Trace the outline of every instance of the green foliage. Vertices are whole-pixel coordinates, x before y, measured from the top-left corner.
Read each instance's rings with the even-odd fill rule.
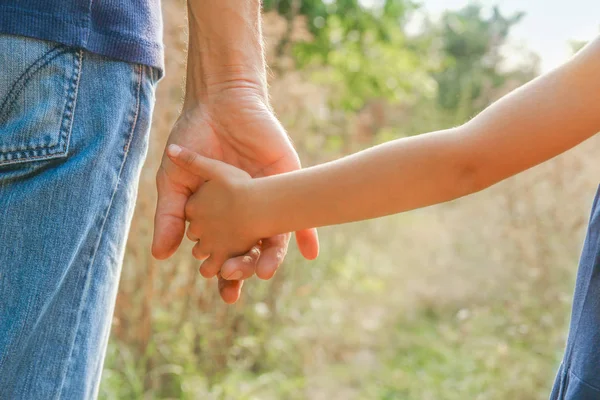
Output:
[[[443,16],[441,24],[434,33],[441,42],[441,49],[446,56],[442,70],[435,74],[435,78],[438,84],[438,94],[439,104],[446,109],[456,110],[462,107],[467,108],[467,112],[471,113],[476,111],[473,106],[478,98],[482,96],[487,88],[496,88],[504,84],[508,74],[500,70],[503,60],[500,50],[507,41],[511,28],[521,20],[524,14],[519,12],[507,17],[503,15],[497,7],[493,8],[491,17],[484,17],[482,5],[472,4],[458,11],[446,11]]]
[[[314,80],[332,87],[336,90],[332,103],[347,110],[356,110],[362,107],[366,101],[375,98],[385,98],[391,101],[406,99],[431,88],[431,78],[424,71],[424,60],[420,52],[414,49],[406,39],[403,29],[410,12],[417,7],[412,1],[402,0],[387,0],[376,6],[370,7],[363,7],[358,0],[341,0],[329,2],[311,0],[299,2],[289,1],[265,1],[264,6],[265,10],[275,10],[286,16],[293,12],[294,3],[297,3],[296,15],[307,16],[309,29],[313,35],[313,40],[296,44],[293,52],[299,67],[315,69]]]
[[[388,30],[388,40],[379,40],[374,29],[366,29],[360,34],[355,31],[346,32],[341,17],[329,17],[326,32],[331,43],[339,43],[333,46],[324,54],[312,50],[317,45],[313,42],[296,45],[295,53],[302,67],[317,67],[326,64],[326,68],[313,68],[313,77],[315,81],[335,88],[332,100],[334,107],[338,105],[347,110],[359,110],[369,99],[384,98],[392,102],[410,99],[432,87],[431,79],[423,69],[423,61],[418,54],[407,46],[404,36],[400,30]]]
[[[273,286],[265,282],[246,285],[252,301],[228,311],[234,324],[220,327],[214,314],[206,315],[195,309],[178,329],[177,307],[171,305],[170,312],[156,308],[152,346],[136,358],[131,347],[115,338],[111,341],[100,393],[100,399],[208,399],[231,400],[340,398],[357,399],[456,400],[468,398],[503,399],[547,399],[563,340],[564,317],[568,314],[568,305],[555,299],[570,290],[573,281],[564,278],[556,264],[544,272],[554,280],[546,281],[512,277],[495,285],[492,292],[479,294],[472,279],[478,269],[490,268],[488,280],[492,280],[508,267],[512,276],[523,266],[503,263],[496,269],[477,260],[466,270],[432,270],[432,278],[421,277],[428,269],[424,263],[406,264],[403,253],[421,254],[429,249],[402,247],[402,253],[392,257],[388,253],[401,243],[397,231],[413,232],[415,223],[427,224],[427,216],[406,215],[383,221],[373,221],[348,227],[327,229],[323,234],[323,253],[318,264],[309,265],[294,253],[282,270],[284,286],[278,295],[276,312],[267,305]],[[451,285],[442,282],[461,272],[465,294],[453,299]],[[438,287],[432,299],[416,296],[417,288],[423,292]],[[438,230],[430,233],[436,241],[449,234]],[[413,297],[412,306],[397,304],[398,299]],[[469,253],[464,253],[462,263],[468,263]],[[233,331],[233,342],[225,339]],[[378,242],[379,235],[390,243]]]
[[[330,88],[334,94],[331,98],[332,107],[352,111],[359,110],[372,99],[385,99],[393,103],[416,104],[421,99],[437,98],[440,107],[456,114],[455,123],[468,118],[495,98],[497,89],[503,87],[510,79],[522,82],[532,78],[534,74],[520,74],[502,69],[504,58],[500,51],[506,43],[512,28],[524,17],[522,12],[505,17],[497,7],[493,7],[490,16],[485,16],[483,6],[475,3],[456,11],[445,11],[440,22],[427,25],[418,37],[406,37],[405,26],[413,12],[419,8],[416,2],[408,0],[388,0],[376,2],[374,6],[364,7],[359,0],[324,1],[320,0],[268,0],[263,3],[265,11],[276,11],[287,18],[289,25],[296,16],[305,16],[313,39],[293,45],[293,54],[299,68],[314,71],[313,80]]]
[[[514,225],[505,207],[516,202],[513,188],[505,187],[455,209],[452,204],[377,221],[320,230],[322,249],[318,260],[308,263],[292,250],[278,274],[270,282],[248,281],[240,304],[224,306],[215,291],[215,282],[206,282],[197,276],[197,263],[184,247],[174,258],[159,265],[146,259],[149,238],[138,232],[151,232],[153,206],[139,207],[138,229],[130,238],[112,335],[100,390],[100,399],[205,399],[209,400],[348,399],[414,400],[493,399],[546,399],[564,341],[574,264],[581,243],[562,216],[551,214],[546,202],[537,203],[524,195],[556,199],[556,214],[568,200],[558,197],[566,191],[559,185],[538,193],[529,181],[520,195]],[[295,85],[309,75],[313,91],[287,86],[272,103],[286,106],[287,113],[278,113],[305,161],[331,159],[352,148],[352,125],[366,114],[368,137],[360,146],[450,126],[486,104],[514,73],[503,71],[500,48],[521,16],[504,17],[497,9],[487,18],[479,5],[445,13],[440,22],[427,25],[418,37],[407,36],[404,27],[416,4],[406,0],[387,0],[367,9],[357,0],[264,0],[264,9],[282,14],[289,25],[298,16],[306,16],[313,39],[302,43],[291,43],[288,29],[278,49],[291,52],[296,62],[289,76],[302,79],[272,82],[272,86]],[[315,102],[322,95],[329,103],[322,117],[303,103]],[[389,113],[389,122],[379,124],[370,112],[372,104],[381,102],[381,114]],[[141,199],[154,188],[153,174],[142,174]],[[178,92],[183,72],[158,97]],[[548,228],[544,221],[530,220],[537,212],[558,225]],[[567,213],[583,219],[586,212],[572,206]],[[533,250],[548,258],[531,260]],[[521,245],[525,250],[522,255],[511,257]],[[168,108],[179,102],[179,96],[173,96]],[[537,267],[544,272],[539,276],[530,273]],[[151,137],[164,147],[164,138]]]

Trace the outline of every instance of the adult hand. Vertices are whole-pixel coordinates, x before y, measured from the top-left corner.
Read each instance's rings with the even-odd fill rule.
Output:
[[[184,110],[172,130],[167,145],[173,143],[193,150],[204,156],[220,160],[245,170],[254,178],[292,171],[300,168],[299,159],[285,131],[268,106],[261,91],[247,82],[229,82],[226,86],[207,95],[199,105]],[[174,165],[165,154],[156,178],[158,194],[152,253],[157,259],[165,259],[171,256],[180,245],[185,229],[185,206],[188,199],[203,183],[201,179]],[[243,281],[255,274],[262,279],[270,279],[281,264],[286,255],[290,234],[269,237],[245,254],[228,260],[206,260],[200,268],[201,275],[208,278],[219,274],[219,290],[224,302],[233,303],[239,298]],[[308,259],[314,259],[318,254],[318,242],[316,229],[296,232],[296,239],[300,252]],[[199,259],[204,256],[193,251]]]

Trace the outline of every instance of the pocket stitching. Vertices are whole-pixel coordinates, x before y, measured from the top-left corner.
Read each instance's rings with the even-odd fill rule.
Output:
[[[77,96],[82,67],[83,57],[83,50],[79,49],[76,53],[76,61],[74,74],[76,75],[74,80],[71,81],[70,95],[68,96],[63,119],[61,126],[60,134],[63,140],[64,153],[67,154],[69,147],[75,108],[77,100]]]
[[[24,150],[17,150],[0,153],[0,166],[27,162],[31,161],[56,158],[67,155],[76,101],[82,67],[83,51],[79,49],[74,52],[75,59],[71,76],[69,77],[70,85],[67,90],[65,102],[63,109],[63,116],[59,130],[59,139],[57,144],[53,146],[33,147],[31,146]],[[65,51],[61,52],[54,57],[52,59],[69,52],[68,47]],[[42,59],[52,52],[51,50],[38,60]],[[18,157],[13,160],[13,156]]]
[[[0,107],[0,123],[4,123],[8,118],[7,112],[8,113],[17,100],[19,95],[25,88],[27,84],[33,76],[49,63],[57,57],[65,53],[67,51],[55,52],[62,46],[56,46],[45,53],[35,61],[16,79]],[[5,113],[5,109],[9,110]]]

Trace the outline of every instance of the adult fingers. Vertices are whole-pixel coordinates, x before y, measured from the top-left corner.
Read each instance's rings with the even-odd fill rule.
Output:
[[[231,258],[226,261],[221,268],[220,275],[224,280],[242,280],[247,279],[253,276],[255,272],[257,262],[261,254],[261,249],[259,245],[255,245],[249,252],[241,256]]]
[[[295,236],[297,245],[299,250],[304,257],[309,260],[313,260],[317,258],[319,253],[319,244],[317,230],[315,229],[307,229],[296,232]]]
[[[243,280],[236,280],[228,281],[219,276],[218,285],[220,295],[224,302],[228,304],[232,304],[236,302],[240,298],[242,286],[243,286],[244,282]]]
[[[262,244],[261,254],[256,267],[256,275],[261,279],[271,279],[283,261],[286,255],[290,236],[290,234],[281,234],[267,239],[263,239]]]

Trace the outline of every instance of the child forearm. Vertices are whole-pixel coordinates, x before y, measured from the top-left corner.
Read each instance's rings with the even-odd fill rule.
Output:
[[[569,62],[558,69],[538,78],[495,103],[475,118],[464,127],[466,142],[469,146],[473,164],[478,166],[480,180],[484,186],[488,186],[554,157],[577,145],[600,131],[600,40],[596,40],[585,48]]]
[[[257,180],[253,186],[256,190],[255,196],[264,209],[257,213],[267,212],[270,217],[263,220],[271,226],[266,227],[268,231],[283,232],[294,226],[324,226],[378,217],[446,201],[465,195],[473,191],[472,171],[459,154],[461,135],[455,130],[447,130],[390,142],[332,162],[288,174]]]
[[[292,231],[307,227],[329,225],[377,217],[448,201],[483,189],[566,151],[600,130],[600,42],[596,40],[565,66],[533,81],[494,104],[470,122],[458,128],[394,141],[327,164],[284,175],[261,180],[255,185],[263,206],[271,217],[265,220],[265,229],[268,234]]]

